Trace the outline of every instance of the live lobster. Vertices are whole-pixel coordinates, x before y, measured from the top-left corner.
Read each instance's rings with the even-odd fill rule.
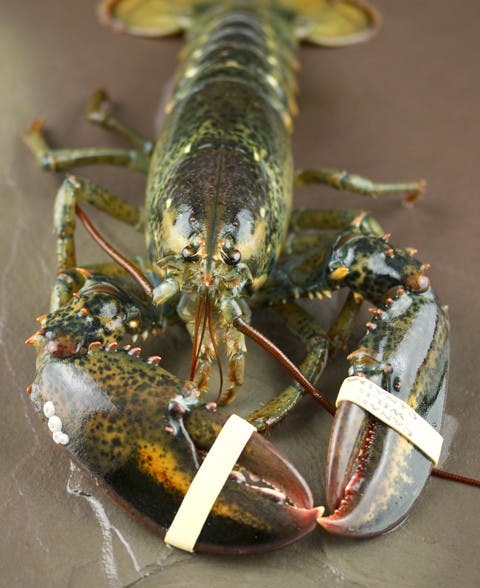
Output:
[[[222,341],[229,363],[229,388],[220,396],[220,404],[231,403],[242,383],[246,347],[241,329],[250,319],[250,308],[275,305],[309,352],[300,369],[309,380],[317,381],[330,354],[348,340],[363,298],[376,305],[358,349],[350,355],[351,374],[365,378],[405,401],[436,429],[440,429],[447,385],[449,332],[448,317],[431,288],[425,265],[415,259],[413,250],[393,248],[377,222],[364,211],[291,211],[292,184],[318,182],[372,196],[388,192],[406,192],[410,202],[423,193],[423,181],[383,185],[336,169],[293,171],[289,137],[295,110],[295,46],[302,40],[333,47],[363,41],[375,33],[380,17],[361,1],[193,2],[111,0],[102,4],[101,16],[118,30],[155,37],[188,30],[188,39],[160,139],[153,145],[109,113],[104,92],[95,92],[88,111],[88,119],[118,133],[131,143],[132,149],[50,149],[38,121],[34,121],[25,138],[41,167],[55,171],[92,163],[118,164],[149,174],[145,210],[128,203],[86,179],[70,176],[63,182],[55,202],[58,277],[53,290],[50,314],[39,317],[42,328],[27,341],[37,347],[37,373],[30,396],[60,445],[98,477],[117,500],[146,525],[164,535],[201,461],[227,418],[217,407],[200,401]],[[385,532],[402,522],[417,500],[431,472],[432,462],[405,438],[351,402],[343,402],[336,414],[327,459],[327,503],[333,514],[321,517],[323,509],[314,506],[309,488],[293,466],[257,433],[253,436],[209,516],[195,550],[228,553],[260,552],[288,544],[320,525],[333,533],[363,537]],[[73,236],[79,199],[145,232],[150,259],[138,269],[128,262],[77,268]],[[158,366],[159,357],[140,359],[140,348],[118,349],[124,336],[146,336],[180,318],[184,322],[193,339],[192,382],[182,382]],[[345,286],[352,290],[334,326],[325,334],[294,301],[300,297],[321,298]],[[296,406],[304,391],[296,384],[247,418],[261,431],[279,422]]]

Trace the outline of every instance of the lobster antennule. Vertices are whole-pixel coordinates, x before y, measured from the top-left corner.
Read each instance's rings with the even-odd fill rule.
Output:
[[[206,305],[206,296],[202,295],[199,295],[195,316],[194,331],[192,346],[192,355],[191,362],[190,379],[193,380],[205,333],[207,316],[205,307]]]
[[[210,298],[210,293],[208,289],[202,289],[198,297],[197,307],[195,313],[193,333],[192,356],[191,360],[190,379],[193,381],[200,356],[202,352],[202,348],[207,330],[213,350],[219,374],[219,386],[218,399],[221,395],[223,386],[223,369],[213,325],[212,310],[212,304]]]

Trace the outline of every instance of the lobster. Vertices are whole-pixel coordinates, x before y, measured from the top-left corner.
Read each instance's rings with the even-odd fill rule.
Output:
[[[188,39],[161,136],[154,146],[111,114],[103,91],[95,92],[88,110],[88,119],[118,133],[131,143],[132,149],[50,149],[39,122],[35,121],[24,138],[42,168],[55,171],[92,163],[116,164],[148,173],[146,206],[142,210],[84,178],[68,176],[54,201],[58,276],[53,289],[50,314],[39,317],[41,329],[27,340],[37,348],[37,374],[31,389],[32,402],[48,423],[55,441],[104,483],[113,497],[152,530],[165,534],[201,462],[227,418],[220,409],[199,400],[208,383],[212,363],[219,360],[218,342],[222,342],[228,359],[229,386],[218,404],[230,404],[242,384],[246,349],[243,332],[248,332],[251,308],[273,305],[308,350],[301,369],[307,379],[317,382],[329,356],[350,337],[363,298],[376,305],[358,349],[350,354],[351,374],[372,382],[407,403],[435,429],[440,430],[447,384],[449,327],[447,314],[431,288],[425,265],[415,259],[413,250],[393,248],[378,223],[365,211],[291,211],[292,185],[316,182],[373,196],[389,192],[405,192],[410,203],[425,189],[423,181],[382,184],[336,169],[293,171],[289,137],[295,112],[295,50],[298,40],[330,46],[348,45],[371,37],[380,22],[377,13],[362,2],[254,2],[235,0],[219,3],[114,0],[103,3],[101,15],[118,30],[149,36],[161,36],[188,30]],[[310,490],[296,469],[257,432],[252,436],[203,527],[194,550],[227,553],[261,552],[285,545],[307,534],[319,524],[332,533],[361,537],[380,534],[402,523],[416,502],[432,470],[432,461],[406,438],[348,400],[336,411],[327,458],[327,502],[332,514],[324,517],[322,507],[314,507]],[[77,201],[82,200],[145,232],[150,259],[136,268],[105,244],[117,263],[77,268],[73,234],[76,214],[85,219]],[[139,347],[118,348],[124,336],[145,337],[181,318],[194,340],[190,382],[183,382],[159,367],[157,355],[143,361]],[[300,298],[322,298],[345,286],[352,291],[330,332],[324,333],[295,301]],[[247,418],[260,431],[273,427],[294,409],[304,392],[297,383]]]

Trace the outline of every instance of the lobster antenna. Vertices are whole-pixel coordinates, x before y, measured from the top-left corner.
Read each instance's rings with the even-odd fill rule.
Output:
[[[275,357],[289,372],[301,386],[333,416],[335,415],[336,409],[301,372],[285,354],[270,340],[239,317],[233,321],[236,328],[254,340]],[[480,487],[480,479],[468,477],[436,468],[432,468],[430,475],[459,483],[476,487]]]
[[[451,472],[446,471],[441,469],[433,468],[430,475],[448,480],[476,487],[480,487],[480,479],[477,479],[459,475]]]
[[[195,320],[195,330],[193,346],[190,379],[193,380],[201,348],[205,335],[207,323],[207,309],[208,299],[202,294],[198,305]],[[197,336],[202,322],[202,327],[200,337]]]
[[[144,291],[150,298],[152,297],[154,288],[152,284],[139,268],[138,268],[118,251],[115,247],[106,241],[95,228],[87,216],[80,207],[76,203],[75,210],[77,215],[87,231],[92,237],[95,242],[121,267],[134,278]]]
[[[194,375],[199,354],[200,347],[203,339],[203,335],[204,329],[202,330],[202,334],[200,340],[200,346],[198,342],[199,340],[199,333],[202,316],[204,297],[200,295],[198,302],[195,315],[194,334],[192,345],[192,354],[190,376],[190,380],[193,380]]]

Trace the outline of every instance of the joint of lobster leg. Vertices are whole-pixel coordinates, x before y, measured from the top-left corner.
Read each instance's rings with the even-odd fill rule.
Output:
[[[227,324],[233,324],[236,319],[241,318],[250,323],[251,313],[250,308],[243,299],[236,299],[231,297],[223,296],[222,297],[220,305],[221,313]]]
[[[73,297],[77,296],[77,293],[84,284],[86,280],[85,270],[82,267],[65,271],[58,274],[54,285],[52,291],[50,303],[50,310],[54,311],[63,306]]]
[[[156,305],[160,305],[165,303],[171,298],[180,292],[180,288],[178,282],[173,278],[169,277],[162,282],[154,288],[152,296],[153,303]]]
[[[419,268],[407,273],[404,277],[404,284],[407,289],[413,292],[417,293],[421,293],[426,291],[430,286],[430,281],[427,275],[424,273],[423,268]]]
[[[85,115],[88,121],[101,123],[104,122],[109,113],[109,99],[108,95],[105,90],[99,87],[94,93],[91,98],[86,111]]]

